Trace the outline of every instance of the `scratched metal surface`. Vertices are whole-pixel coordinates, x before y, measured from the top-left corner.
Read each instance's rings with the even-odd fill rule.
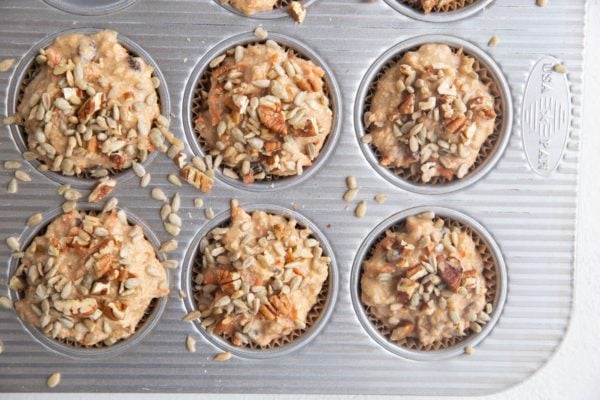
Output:
[[[319,227],[331,244],[339,267],[339,291],[331,318],[313,341],[292,353],[266,360],[235,358],[223,364],[211,361],[219,350],[201,336],[192,324],[180,321],[186,310],[176,291],[182,286],[182,268],[171,272],[172,293],[156,326],[138,344],[110,357],[91,360],[69,358],[50,351],[24,328],[12,310],[0,310],[0,337],[6,348],[0,359],[0,391],[46,391],[45,378],[54,371],[62,372],[62,383],[54,391],[77,392],[187,392],[477,395],[495,392],[517,384],[539,369],[553,354],[567,330],[572,302],[578,161],[580,131],[585,0],[553,0],[544,10],[536,7],[533,0],[497,0],[484,11],[458,22],[434,24],[413,20],[393,10],[385,2],[369,3],[357,0],[321,0],[310,7],[305,25],[297,26],[288,19],[261,20],[239,17],[210,0],[138,0],[134,5],[113,14],[90,17],[69,14],[51,7],[40,0],[5,0],[0,3],[0,59],[15,58],[19,64],[28,61],[21,58],[45,36],[76,27],[113,28],[142,46],[158,64],[168,82],[174,133],[185,141],[182,113],[184,88],[195,66],[212,47],[231,36],[253,30],[260,22],[266,29],[301,40],[324,59],[334,73],[342,93],[342,130],[334,153],[311,178],[283,191],[253,192],[236,189],[218,180],[212,193],[201,197],[218,213],[227,210],[230,197],[238,198],[242,204],[266,204],[290,208],[292,200],[301,206],[299,212]],[[419,195],[397,188],[372,169],[360,149],[353,123],[354,98],[363,75],[378,57],[400,41],[422,34],[451,34],[478,44],[499,64],[509,83],[515,108],[512,134],[506,151],[492,171],[476,184],[450,194]],[[354,257],[364,238],[383,220],[398,211],[424,205],[436,205],[460,210],[479,221],[493,236],[502,251],[508,270],[508,293],[503,312],[491,333],[477,346],[475,354],[433,362],[411,362],[385,351],[363,330],[352,307],[349,278]],[[566,148],[557,170],[548,176],[535,175],[523,151],[520,108],[529,73],[543,56],[553,56],[569,67],[572,118]],[[11,196],[4,191],[12,173],[0,170],[0,238],[25,234],[24,222],[34,212],[50,213],[60,205],[56,183],[26,164],[34,182],[21,184],[19,193]],[[159,219],[159,203],[149,199],[150,188],[140,188],[136,177],[120,183],[115,193],[121,205],[142,221],[162,241],[168,238]],[[191,201],[200,194],[188,186],[180,188],[184,220],[179,249],[171,256],[183,260],[194,236],[206,223],[202,210],[194,209]],[[368,199],[367,218],[356,219],[341,200],[346,175],[355,174],[361,188],[358,199]],[[150,187],[160,186],[171,196],[176,190],[165,178],[176,167],[163,155],[158,155],[148,167],[154,179]],[[19,159],[18,148],[7,127],[0,126],[0,160]],[[8,295],[10,254],[5,245],[0,247],[0,295]],[[0,114],[8,116],[8,89],[15,69],[0,75]],[[194,335],[198,340],[196,353],[187,353],[184,343],[186,335]],[[387,193],[388,201],[380,206],[372,200],[374,193]],[[496,33],[502,42],[491,50],[485,44]]]

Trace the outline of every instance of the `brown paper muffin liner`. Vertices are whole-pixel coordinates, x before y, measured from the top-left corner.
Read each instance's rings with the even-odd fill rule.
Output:
[[[494,130],[482,145],[475,161],[463,179],[469,176],[491,156],[500,137],[504,113],[504,106],[498,85],[490,71],[480,62],[476,56],[463,49],[448,45],[455,52],[462,51],[465,55],[472,57],[475,61],[473,67],[478,74],[481,81],[489,88],[490,92],[494,99],[494,109],[496,116]],[[398,54],[387,62],[373,80],[365,97],[365,114],[370,111],[371,105],[371,100],[376,91],[379,78],[390,68],[397,64],[407,52],[418,50],[421,44]],[[419,165],[414,164],[409,168],[398,168],[388,167],[395,175],[404,180],[413,184],[424,184],[421,178],[421,174],[419,170]],[[452,182],[460,179],[453,175],[451,181],[441,176],[434,177],[426,185],[434,185]],[[374,145],[369,146],[379,161],[382,156]],[[365,135],[370,132],[370,128],[365,128]]]
[[[477,249],[482,257],[483,263],[483,270],[482,272],[486,282],[486,304],[491,303],[495,309],[496,305],[495,300],[497,289],[497,279],[496,264],[491,250],[481,237],[467,225],[461,223],[447,217],[438,217],[444,220],[449,228],[459,228],[460,230],[469,234],[473,240]],[[432,351],[444,349],[457,345],[475,333],[470,328],[466,330],[464,336],[448,338],[434,342],[427,346],[423,345],[416,337],[409,337],[405,338],[400,341],[393,341],[391,338],[392,330],[379,320],[374,314],[371,308],[363,304],[368,319],[378,332],[389,341],[410,350],[423,351]],[[364,259],[371,257],[372,251],[379,242],[386,237],[384,232],[376,242],[374,242]],[[402,231],[405,226],[403,220],[386,231],[391,230],[395,232]],[[360,279],[359,281],[359,299],[361,295]],[[362,278],[362,267],[360,275]]]
[[[453,0],[444,5],[440,6],[435,6],[431,12],[438,13],[456,11],[460,9],[473,4],[479,0]],[[418,11],[423,12],[423,8],[420,0],[398,0],[399,3],[406,5]]]
[[[24,95],[25,89],[37,75],[40,70],[40,67],[34,59],[30,66],[23,76],[18,89],[17,102],[16,101],[17,106],[21,104]],[[29,149],[28,139],[28,135],[23,126],[19,125],[18,130],[27,149]],[[73,175],[74,177],[82,179],[98,179],[94,177],[91,171],[83,171],[82,173]],[[112,169],[108,169],[108,175],[111,176],[124,172],[129,169],[118,170]],[[126,45],[122,44],[124,48],[126,48],[129,54],[134,57],[140,56],[126,47]],[[159,90],[156,90],[159,108],[161,107],[161,94]],[[47,171],[61,175],[61,172],[55,171]],[[161,85],[167,84],[161,81]]]
[[[212,71],[207,64],[198,81],[192,98],[191,113],[192,128],[203,152],[207,154],[216,155],[221,153],[215,149],[210,149],[205,140],[201,138],[200,134],[196,131],[194,122],[200,114],[208,110],[208,105],[206,102],[210,88],[210,76]],[[295,177],[299,175],[282,176],[266,173],[265,178],[257,182],[271,182]],[[288,46],[278,43],[282,49],[289,52],[302,59],[315,62],[300,52]],[[323,90],[329,101],[330,106],[334,103],[327,80],[324,80],[324,85]],[[249,42],[239,45],[246,46],[260,44],[264,44],[264,41],[258,40]],[[229,55],[233,55],[237,43],[223,52]],[[322,147],[325,148],[327,144],[331,139],[333,133],[333,129],[329,134]],[[313,161],[313,164],[307,168],[312,168],[317,161],[319,154]],[[224,165],[220,167],[221,170],[226,166]],[[285,3],[288,4],[287,0]]]
[[[295,340],[299,338],[311,328],[319,319],[326,306],[329,297],[330,289],[330,283],[331,275],[329,271],[327,279],[323,283],[321,290],[318,295],[315,303],[307,315],[305,328],[299,329],[295,329],[287,335],[273,341],[265,346],[260,346],[255,343],[250,342],[241,346],[237,346],[232,343],[233,336],[227,334],[217,335],[203,328],[212,335],[220,337],[224,339],[231,345],[237,348],[247,349],[260,351],[261,350],[269,350],[276,349],[291,343]],[[202,270],[202,256],[198,250],[194,259],[192,270],[192,292],[194,299],[194,305],[197,306],[197,299],[201,294],[193,283],[195,278]],[[232,220],[228,219],[222,223],[214,228],[227,228]],[[319,239],[311,235],[311,238],[318,240]]]
[[[39,330],[44,336],[50,340],[60,343],[69,347],[80,349],[93,349],[108,348],[128,340],[133,337],[140,328],[144,326],[147,321],[151,320],[158,304],[158,298],[153,298],[147,308],[142,317],[137,324],[133,334],[130,337],[121,339],[110,345],[108,345],[103,342],[92,345],[84,345],[73,339],[67,339],[53,338],[45,333],[41,327],[33,326],[34,328]],[[45,234],[48,226],[55,218],[45,221],[46,226],[38,231],[38,232],[23,249],[26,249],[30,246],[34,239]],[[24,290],[17,291],[17,300],[24,298]],[[91,215],[97,214],[94,212],[87,212]]]

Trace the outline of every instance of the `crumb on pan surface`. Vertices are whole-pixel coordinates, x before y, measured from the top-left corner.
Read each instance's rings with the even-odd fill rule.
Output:
[[[487,300],[488,284],[484,275],[484,261],[470,233],[458,227],[450,227],[442,218],[436,218],[433,213],[425,213],[407,218],[403,228],[387,231],[384,238],[375,245],[368,259],[364,260],[361,278],[361,301],[372,316],[390,332],[389,339],[402,345],[408,338],[413,338],[426,348],[449,339],[461,338],[473,332],[478,333],[489,320],[492,306]]]
[[[15,273],[10,280],[10,287],[22,294],[15,304],[16,311],[24,321],[37,327],[47,336],[70,343],[76,343],[84,346],[111,345],[132,335],[154,299],[166,296],[169,292],[165,270],[157,258],[153,246],[145,237],[140,226],[127,223],[115,211],[97,214],[81,211],[72,211],[59,216],[51,222],[43,233],[34,238],[26,250]]]
[[[154,70],[143,58],[135,56],[119,43],[116,31],[105,30],[91,35],[76,33],[60,36],[48,47],[41,50],[36,59],[37,73],[26,85],[17,109],[16,119],[18,123],[24,126],[29,150],[52,171],[68,175],[94,173],[98,176],[106,175],[106,171],[119,171],[130,167],[133,161],[142,161],[156,148],[153,142],[162,141],[161,132],[152,132],[155,121],[161,119],[157,89],[160,82],[153,74]]]
[[[328,276],[330,259],[323,255],[323,249],[310,230],[299,226],[296,220],[262,211],[255,211],[249,214],[239,207],[233,207],[230,224],[215,228],[200,242],[199,251],[200,264],[193,277],[194,295],[198,309],[201,313],[201,325],[211,333],[222,336],[237,346],[251,346],[268,347],[296,331],[306,329],[308,322],[308,316],[317,302]]]
[[[211,61],[210,81],[203,98],[204,107],[195,117],[195,129],[205,150],[222,158],[222,163],[227,176],[240,179],[247,184],[271,178],[299,175],[314,162],[332,130],[333,115],[324,78],[325,72],[313,62],[300,57],[269,39],[265,44],[253,44],[237,47]]]
[[[364,116],[370,144],[378,153],[381,165],[396,171],[402,171],[406,174],[418,176],[421,182],[426,183],[441,179],[448,181],[465,177],[476,162],[483,145],[494,132],[496,124],[495,98],[474,67],[475,59],[463,53],[461,49],[454,50],[446,44],[424,44],[415,51],[409,51],[385,70],[374,84],[375,89],[368,109]]]

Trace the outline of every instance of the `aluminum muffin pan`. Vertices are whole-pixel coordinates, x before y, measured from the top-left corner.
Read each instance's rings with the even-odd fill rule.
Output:
[[[436,12],[436,11],[426,14],[410,4],[408,0],[384,0],[388,5],[397,11],[411,18],[427,22],[442,23],[446,23],[463,19],[474,16],[491,4],[495,0],[474,0],[471,4],[467,4],[454,10],[444,12],[442,11]]]
[[[304,171],[302,175],[283,177],[271,176],[271,180],[267,179],[249,184],[245,184],[240,180],[233,179],[224,175],[221,168],[214,174],[218,179],[238,189],[253,191],[267,191],[287,189],[310,179],[327,160],[335,150],[340,135],[342,116],[341,91],[333,73],[322,58],[305,44],[298,40],[291,37],[270,31],[269,38],[302,57],[311,60],[325,72],[324,81],[326,85],[325,92],[329,96],[333,117],[331,132],[327,138],[319,154],[311,166]],[[186,86],[183,98],[183,113],[182,117],[187,140],[195,156],[205,156],[206,152],[200,142],[199,136],[194,127],[194,109],[200,101],[202,87],[201,82],[210,72],[209,65],[215,58],[238,45],[244,46],[250,44],[261,43],[252,32],[232,37],[218,44],[205,55],[195,68]]]
[[[501,157],[509,141],[512,128],[513,112],[512,100],[509,86],[499,66],[480,48],[465,40],[456,37],[445,35],[425,35],[409,39],[398,44],[387,51],[373,64],[363,79],[359,88],[354,109],[354,122],[361,149],[373,167],[385,178],[403,189],[423,194],[442,194],[462,189],[473,184],[484,177],[495,165]],[[402,176],[391,169],[381,165],[378,157],[372,145],[362,142],[362,138],[367,131],[364,125],[364,114],[368,109],[365,104],[373,93],[379,77],[389,65],[393,64],[409,51],[415,50],[426,43],[434,43],[445,44],[454,49],[463,49],[465,53],[475,58],[481,70],[487,73],[492,84],[492,93],[496,98],[496,108],[498,115],[494,131],[483,144],[480,154],[484,154],[482,161],[479,157],[467,175],[461,179],[455,179],[449,182],[413,182],[412,176]]]
[[[318,298],[318,303],[323,303],[318,311],[314,306],[308,316],[314,321],[301,331],[296,330],[282,339],[281,344],[269,345],[265,349],[235,346],[221,336],[209,333],[200,325],[199,321],[194,321],[195,326],[205,339],[224,351],[228,351],[237,356],[252,359],[265,359],[287,355],[309,344],[325,326],[333,311],[338,292],[339,280],[335,254],[326,237],[317,226],[301,214],[292,210],[278,206],[249,204],[239,206],[247,212],[262,211],[280,215],[297,220],[299,226],[306,227],[312,231],[312,237],[318,240],[323,250],[323,254],[331,258],[328,277]],[[197,261],[197,254],[200,241],[213,229],[229,222],[230,218],[230,211],[228,210],[215,217],[200,230],[189,246],[184,261],[181,286],[186,294],[185,302],[186,310],[190,312],[196,309],[193,289],[194,265]]]
[[[119,341],[111,346],[101,345],[88,347],[77,344],[51,338],[47,336],[38,328],[24,321],[20,320],[23,327],[33,338],[35,342],[39,343],[49,350],[76,360],[93,360],[116,356],[135,346],[147,336],[158,322],[166,307],[167,297],[152,300],[145,315],[138,325],[134,334],[128,338]],[[38,235],[43,234],[48,225],[56,218],[63,214],[62,209],[58,208],[43,213],[43,219],[38,225],[26,228],[22,233],[19,238],[23,251],[27,249],[31,243]],[[160,243],[150,228],[138,217],[130,211],[124,209],[127,215],[128,221],[133,225],[139,225],[142,229],[146,238],[153,246],[159,260],[166,258],[158,253]],[[20,262],[17,258],[11,257],[9,261],[9,277],[12,277]],[[102,208],[98,205],[82,203],[78,209],[83,210],[100,212]],[[10,297],[14,303],[22,297],[20,292],[10,289]],[[167,280],[170,281],[169,270],[167,271]]]
[[[507,293],[507,275],[506,266],[500,249],[489,232],[481,225],[472,218],[463,213],[447,208],[422,206],[415,208],[409,209],[393,215],[378,225],[367,237],[359,249],[356,256],[351,274],[350,290],[354,307],[361,324],[370,336],[385,349],[398,356],[417,361],[436,361],[457,356],[463,353],[466,346],[476,347],[491,332],[501,315]],[[370,320],[368,312],[361,301],[361,288],[360,290],[363,263],[373,248],[379,241],[386,231],[393,228],[404,221],[407,217],[429,211],[433,211],[437,217],[459,224],[472,230],[475,236],[488,249],[494,264],[495,278],[492,283],[495,291],[492,301],[493,309],[490,320],[483,327],[480,333],[472,333],[454,343],[443,345],[437,350],[424,350],[408,348],[395,343],[386,337]]]
[[[60,36],[76,33],[83,34],[93,34],[102,30],[95,28],[75,28],[57,32],[47,36],[42,40],[34,45],[27,53],[16,68],[9,91],[8,105],[11,115],[15,114],[26,86],[34,78],[37,67],[35,59],[41,49],[49,46]],[[146,51],[132,40],[119,33],[118,38],[120,44],[132,54],[142,58],[155,69],[153,75],[159,79],[160,85],[157,90],[161,115],[169,116],[171,107],[167,83],[158,65]],[[46,171],[42,173],[49,178],[61,184],[68,184],[75,188],[90,189],[98,179],[74,176],[68,176],[52,171]],[[21,152],[28,150],[27,135],[23,126],[11,125],[10,127],[13,139]],[[129,168],[111,175],[120,183],[135,176],[133,169]],[[156,151],[150,153],[142,164],[147,167],[156,156]],[[36,159],[29,162],[36,168],[41,164]]]
[[[259,24],[269,32],[295,39],[315,53],[329,68],[340,89],[340,133],[330,155],[310,177],[280,190],[247,191],[216,179],[212,192],[206,195],[186,184],[179,188],[167,182],[167,175],[178,171],[172,160],[159,153],[146,168],[152,175],[150,186],[141,189],[138,179],[121,179],[111,196],[119,199],[119,206],[133,214],[162,242],[173,238],[165,232],[159,212],[162,203],[150,198],[151,188],[160,187],[170,198],[179,191],[183,223],[176,250],[167,256],[181,265],[170,273],[171,292],[162,315],[144,339],[111,357],[69,357],[46,348],[27,331],[13,310],[0,309],[0,339],[5,344],[0,364],[0,392],[46,392],[46,377],[57,371],[63,376],[54,392],[120,392],[328,394],[482,395],[504,390],[525,380],[546,363],[562,341],[568,327],[572,302],[578,165],[581,130],[582,74],[585,1],[553,0],[544,8],[535,6],[535,1],[503,0],[457,22],[432,24],[403,16],[383,1],[325,0],[310,5],[305,23],[299,26],[290,18],[266,19],[242,18],[212,1],[186,0],[144,0],[112,14],[89,17],[69,14],[48,6],[43,0],[5,0],[0,3],[0,59],[15,58],[15,67],[0,74],[0,117],[14,112],[14,83],[21,75],[31,48],[49,36],[73,28],[113,29],[136,43],[149,54],[164,74],[171,106],[171,131],[185,143],[187,154],[194,155],[195,138],[186,129],[186,87],[197,82],[196,68],[222,42],[254,31]],[[357,135],[354,120],[358,89],[374,63],[389,49],[425,34],[452,35],[485,50],[502,71],[510,89],[515,112],[508,144],[493,167],[479,181],[450,193],[426,194],[403,189],[382,176],[365,156]],[[190,266],[183,261],[195,251],[194,239],[213,221],[205,218],[205,209],[193,207],[198,196],[218,215],[227,216],[232,197],[244,205],[257,204],[296,210],[327,238],[338,267],[339,285],[331,315],[309,342],[287,353],[263,359],[235,355],[225,363],[212,361],[225,347],[204,336],[194,323],[182,320],[191,305],[179,296]],[[417,362],[384,349],[363,327],[353,306],[351,286],[352,266],[363,243],[377,226],[397,212],[423,206],[449,208],[470,216],[488,231],[502,251],[507,271],[506,298],[502,312],[490,333],[475,346],[472,356],[460,354],[435,361]],[[23,234],[26,219],[34,213],[58,209],[63,201],[56,193],[59,183],[38,172],[33,164],[22,161],[33,182],[20,182],[18,193],[9,194],[4,191],[15,172],[0,168],[0,241]],[[571,104],[564,123],[569,129],[547,130],[547,113],[533,112],[527,117],[521,112],[523,104],[543,104],[549,96],[552,104]],[[0,125],[0,162],[21,158],[13,128]],[[3,244],[0,249],[0,296],[9,296],[10,250]],[[345,178],[355,175],[360,189],[355,201],[344,203]],[[551,164],[538,148],[545,132],[553,132]],[[366,216],[357,219],[353,214],[358,201],[367,201]],[[186,336],[196,338],[196,353],[186,350]],[[496,48],[485,47],[492,34],[501,38]],[[569,72],[563,75],[552,71],[557,62],[565,65]],[[388,198],[382,205],[372,199],[378,193]]]
[[[250,15],[247,15],[228,4],[221,1],[223,0],[212,0],[216,3],[227,10],[239,16],[247,18],[253,18],[259,20],[265,20],[282,18],[287,16],[287,17],[291,18],[289,11],[289,5],[292,0],[278,0],[273,10],[266,12],[261,12]],[[301,3],[307,8],[318,0],[306,0]]]
[[[84,16],[103,15],[119,11],[133,4],[137,0],[95,0],[92,2],[84,0],[43,0],[49,5],[65,12]]]

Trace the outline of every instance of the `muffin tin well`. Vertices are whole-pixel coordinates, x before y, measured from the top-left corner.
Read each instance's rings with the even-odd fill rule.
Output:
[[[47,336],[38,328],[20,319],[21,325],[35,340],[51,351],[78,360],[87,360],[100,359],[121,354],[136,346],[150,333],[159,320],[166,307],[167,297],[152,300],[143,317],[139,322],[133,335],[128,338],[119,341],[112,345],[107,345],[100,343],[93,346],[84,346],[74,341],[55,339]],[[25,251],[36,237],[44,234],[47,227],[50,223],[62,214],[62,209],[53,209],[44,213],[42,221],[37,225],[24,230],[20,237],[21,248]],[[138,217],[128,210],[124,210],[131,225],[138,225],[142,228],[145,237],[153,246],[159,260],[164,260],[157,254],[160,243],[150,228]],[[91,212],[101,212],[101,206],[82,203],[78,209]],[[11,257],[9,261],[9,277],[13,276],[19,265],[19,259]],[[10,289],[10,294],[13,301],[15,302],[22,298],[22,292]],[[167,269],[167,285],[170,280]]]
[[[298,329],[264,347],[253,344],[242,346],[234,346],[229,339],[222,336],[209,333],[206,329],[201,326],[200,321],[195,321],[194,325],[207,340],[224,351],[228,351],[237,356],[252,359],[264,359],[287,355],[305,346],[319,334],[326,324],[333,311],[337,296],[339,283],[338,268],[335,255],[326,237],[315,224],[299,213],[289,209],[272,205],[251,204],[239,206],[247,212],[262,211],[295,219],[298,227],[308,227],[312,232],[311,237],[317,240],[323,249],[323,255],[331,258],[328,275],[318,296],[317,301],[307,316],[307,326],[303,329]],[[209,232],[218,227],[226,227],[230,222],[230,212],[226,211],[213,219],[200,230],[189,246],[184,262],[184,269],[182,273],[182,286],[186,294],[185,306],[187,311],[191,312],[196,309],[194,278],[199,272],[202,267],[202,261],[198,251],[200,242]]]
[[[11,115],[15,113],[24,93],[25,88],[35,76],[39,69],[35,59],[41,49],[49,46],[60,36],[77,33],[82,34],[93,34],[103,30],[96,28],[76,28],[53,33],[34,45],[27,53],[17,67],[9,89],[8,106]],[[158,96],[161,115],[169,116],[171,108],[170,98],[166,81],[158,65],[149,54],[133,40],[119,33],[118,37],[119,43],[131,53],[144,59],[154,70],[153,76],[159,78],[160,86],[156,89]],[[57,183],[71,185],[72,187],[85,189],[90,188],[96,183],[97,179],[85,174],[78,176],[68,176],[52,171],[44,171],[43,174]],[[27,135],[23,126],[11,125],[12,137],[20,153],[28,150]],[[132,168],[110,174],[119,182],[123,182],[135,176]],[[150,153],[142,164],[147,167],[156,156],[156,151]],[[41,164],[36,160],[29,161],[33,167],[37,167]]]
[[[240,180],[231,178],[222,174],[222,168],[215,173],[216,177],[226,183],[238,189],[256,192],[263,191],[284,190],[308,180],[322,167],[326,164],[328,159],[334,151],[341,132],[342,111],[341,92],[333,72],[327,65],[324,59],[302,42],[294,38],[271,31],[268,38],[277,42],[278,44],[301,57],[312,61],[325,72],[324,80],[325,84],[324,90],[330,101],[330,107],[333,113],[332,129],[316,159],[310,167],[306,168],[302,174],[287,177],[271,175],[267,175],[266,179],[249,184],[245,184]],[[258,40],[252,32],[234,36],[218,44],[207,53],[195,68],[187,84],[183,97],[183,120],[186,137],[194,155],[204,156],[208,153],[194,126],[194,122],[200,111],[206,109],[207,105],[202,95],[202,91],[208,91],[210,86],[210,64],[214,59],[239,45],[243,46],[264,42]]]
[[[426,194],[442,194],[462,189],[477,182],[491,170],[501,157],[510,139],[513,117],[512,98],[508,84],[499,66],[484,51],[467,41],[456,37],[444,35],[425,35],[409,39],[398,44],[386,51],[370,68],[363,79],[357,94],[354,112],[354,123],[360,146],[362,150],[372,167],[386,179],[400,188],[417,193]],[[466,176],[460,179],[455,177],[452,181],[446,181],[440,178],[434,178],[431,182],[422,183],[420,175],[401,169],[397,170],[380,165],[379,154],[373,145],[362,142],[362,138],[369,130],[365,128],[364,119],[365,113],[369,111],[371,98],[375,91],[378,79],[389,66],[394,65],[408,52],[414,50],[427,43],[434,43],[445,44],[454,50],[462,49],[465,54],[471,56],[476,60],[474,67],[478,73],[482,82],[488,86],[495,101],[494,107],[496,114],[495,127],[494,131],[483,144],[474,165],[470,169]]]
[[[95,0],[92,2],[85,0],[42,0],[47,3],[47,4],[60,10],[68,13],[85,16],[104,15],[120,11],[134,4],[136,0]]]
[[[419,0],[385,0],[388,5],[397,11],[411,18],[427,22],[442,23],[446,23],[471,17],[482,11],[495,0],[453,0],[444,6],[434,8],[434,10],[428,14],[424,13]]]
[[[474,347],[482,341],[491,332],[502,313],[507,293],[507,274],[505,262],[501,251],[491,235],[483,226],[470,217],[458,211],[441,207],[432,207],[422,206],[416,208],[405,210],[393,215],[378,225],[367,237],[359,249],[353,265],[350,288],[354,308],[363,327],[372,338],[384,348],[394,354],[408,359],[420,361],[434,361],[457,356],[464,353],[466,346]],[[430,346],[424,347],[418,340],[411,338],[404,339],[400,344],[390,339],[391,331],[374,316],[361,300],[361,287],[362,265],[379,241],[385,237],[385,232],[391,230],[402,229],[405,219],[410,216],[432,211],[437,217],[444,220],[449,227],[457,227],[470,234],[483,260],[483,274],[486,281],[486,303],[492,303],[493,307],[490,320],[482,328],[481,332],[475,333],[469,329],[464,336],[435,342]]]

